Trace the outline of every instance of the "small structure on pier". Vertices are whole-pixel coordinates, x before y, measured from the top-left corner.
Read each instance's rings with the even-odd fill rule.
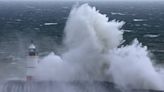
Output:
[[[26,69],[27,67],[26,71],[27,69],[26,76],[26,80],[33,80],[34,78],[33,79],[34,71],[38,63],[38,54],[36,48],[36,47],[33,42],[32,40],[31,43],[28,49],[28,56],[27,61],[27,65]]]

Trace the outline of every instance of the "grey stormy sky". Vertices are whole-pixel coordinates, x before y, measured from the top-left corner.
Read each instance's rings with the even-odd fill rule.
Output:
[[[164,0],[0,0],[1,1],[164,1]]]

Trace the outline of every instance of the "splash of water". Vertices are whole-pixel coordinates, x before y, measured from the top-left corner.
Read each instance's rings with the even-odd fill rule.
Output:
[[[85,4],[78,7],[74,7],[71,12],[67,21],[65,29],[65,37],[63,43],[66,47],[67,51],[60,56],[53,54],[48,55],[48,56],[41,60],[40,64],[37,66],[35,76],[36,80],[51,80],[64,81],[83,80],[92,81],[96,80],[101,81],[109,81],[113,82],[121,88],[140,89],[153,89],[164,90],[163,80],[160,74],[156,70],[150,58],[149,59],[147,48],[142,46],[136,40],[130,45],[119,48],[118,47],[123,39],[122,37],[123,31],[120,29],[125,22],[119,22],[114,20],[112,21],[108,21],[108,18],[95,9],[95,7],[91,7]]]
[[[145,45],[143,48],[142,44],[141,44],[135,39],[131,45],[115,49],[111,51],[109,56],[110,62],[110,68],[108,72],[111,76],[112,74],[113,81],[120,87],[126,88],[141,89],[149,89],[164,90],[164,82],[162,79],[161,75],[158,73],[153,65],[153,63],[149,57],[149,54]]]
[[[99,68],[103,68],[104,62],[106,61],[103,54],[105,54],[108,49],[116,48],[119,44],[122,39],[122,32],[118,29],[120,29],[124,22],[120,22],[112,21],[108,22],[108,18],[104,15],[100,14],[93,6],[93,8],[86,4],[83,5],[79,7],[74,7],[71,12],[66,25],[65,30],[65,35],[64,44],[67,48],[69,50],[62,54],[62,61],[64,61],[60,64],[56,64],[56,61],[57,60],[51,60],[43,59],[48,61],[42,61],[45,63],[40,63],[38,67],[42,67],[37,69],[41,70],[40,69],[44,68],[42,72],[42,73],[36,73],[39,74],[37,78],[43,77],[43,75],[48,76],[50,76],[48,74],[44,74],[47,70],[45,69],[53,69],[48,71],[52,71],[55,73],[51,73],[53,77],[52,80],[100,80],[104,80],[103,70]],[[44,66],[49,65],[49,64],[53,67],[43,67]],[[64,75],[67,74],[69,75]]]

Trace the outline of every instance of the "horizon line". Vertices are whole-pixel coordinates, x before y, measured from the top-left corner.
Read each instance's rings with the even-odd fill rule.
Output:
[[[0,0],[0,2],[164,2],[164,0],[138,0],[134,1],[130,0],[77,0],[79,1],[75,0]]]

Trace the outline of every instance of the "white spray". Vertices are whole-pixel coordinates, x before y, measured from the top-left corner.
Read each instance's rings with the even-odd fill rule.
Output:
[[[162,78],[158,72],[156,72],[156,71],[151,60],[148,55],[147,47],[142,47],[142,45],[135,39],[132,44],[132,45],[127,46],[115,49],[111,51],[110,52],[109,57],[110,63],[110,67],[108,72],[111,76],[112,75],[113,80],[119,87],[123,88],[140,89],[149,89],[164,90],[163,86],[164,87]]]
[[[74,7],[71,12],[67,21],[65,29],[65,38],[63,43],[68,50],[60,56],[58,56],[52,53],[43,59],[42,59],[40,64],[37,66],[36,73],[35,77],[39,80],[58,80],[62,81],[83,80],[92,81],[96,80],[103,81],[112,81],[121,88],[156,89],[162,89],[162,91],[164,87],[163,82],[159,74],[155,69],[150,58],[148,57],[148,53],[146,47],[143,47],[136,41],[131,45],[119,48],[118,47],[123,39],[122,38],[123,31],[120,29],[125,22],[109,21],[106,15],[100,14],[95,8],[85,4],[78,7]]]

